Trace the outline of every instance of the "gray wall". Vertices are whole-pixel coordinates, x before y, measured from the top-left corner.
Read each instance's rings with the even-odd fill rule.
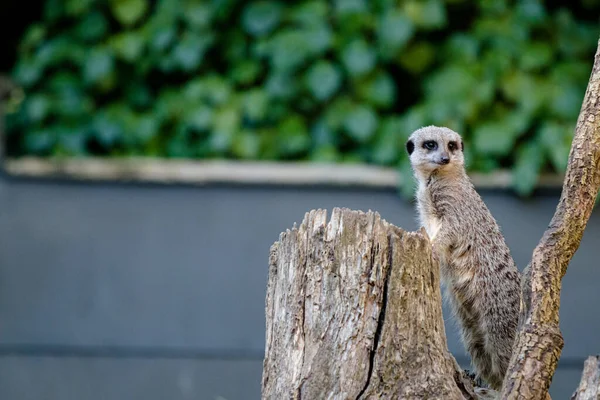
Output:
[[[3,177],[0,181],[0,399],[96,400],[103,399],[259,399],[264,339],[264,296],[269,248],[282,231],[301,221],[305,212],[314,208],[331,208],[337,206],[378,211],[388,221],[408,229],[416,229],[413,208],[393,192],[350,189],[278,187],[199,187],[96,184],[25,180]],[[552,388],[553,398],[568,398],[577,384],[584,357],[600,352],[600,320],[597,306],[600,302],[597,238],[600,233],[600,216],[596,211],[565,279],[561,311],[561,325],[566,344]],[[482,195],[502,227],[517,263],[523,268],[552,215],[558,198],[556,193],[541,195],[523,202],[506,193],[486,192]],[[451,324],[448,328],[450,349],[466,367],[468,360]]]

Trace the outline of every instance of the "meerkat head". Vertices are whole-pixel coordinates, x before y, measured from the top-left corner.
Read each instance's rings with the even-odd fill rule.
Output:
[[[406,148],[409,155],[412,167],[417,174],[429,175],[435,171],[438,173],[449,173],[464,170],[463,143],[459,134],[446,127],[427,126],[419,129],[411,134],[406,144]]]

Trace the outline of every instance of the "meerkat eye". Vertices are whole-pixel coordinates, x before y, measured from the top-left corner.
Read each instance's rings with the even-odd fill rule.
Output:
[[[423,144],[423,148],[424,148],[428,150],[433,150],[437,149],[437,142],[433,141],[425,141]]]
[[[451,152],[455,151],[458,147],[457,143],[454,141],[450,141],[448,144],[448,148]]]

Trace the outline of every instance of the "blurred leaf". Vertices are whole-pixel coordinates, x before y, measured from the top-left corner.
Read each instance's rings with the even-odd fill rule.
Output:
[[[562,125],[552,121],[550,121],[543,124],[539,129],[537,133],[537,136],[550,160],[555,171],[559,173],[563,173],[566,170],[568,162],[568,156],[570,151],[573,132],[573,128],[568,126]]]
[[[426,88],[429,98],[441,99],[446,102],[449,98],[455,101],[472,96],[473,89],[477,87],[477,81],[467,68],[462,68],[456,65],[451,65],[437,71],[431,75],[426,83]]]
[[[256,81],[261,71],[261,65],[257,62],[250,60],[245,60],[236,64],[233,68],[230,75],[232,79],[237,83],[241,84],[246,85],[250,84]]]
[[[188,126],[196,130],[200,131],[209,130],[213,123],[213,119],[214,113],[212,108],[207,106],[201,106],[197,107],[194,107],[192,111],[188,113],[185,119]]]
[[[433,62],[435,55],[435,50],[431,45],[425,42],[418,42],[413,44],[403,51],[399,56],[399,61],[402,66],[412,73],[421,73]]]
[[[597,30],[595,26],[581,23],[575,21],[572,14],[565,9],[560,9],[555,15],[556,29],[562,33],[557,36],[557,41],[556,46],[560,52],[568,58],[573,58],[586,55],[590,47],[594,47],[597,41]]]
[[[105,48],[94,48],[90,53],[84,64],[83,76],[86,83],[94,83],[105,79],[113,72],[114,66],[114,58],[112,52]]]
[[[294,22],[304,26],[321,25],[327,17],[329,12],[329,6],[328,2],[321,0],[307,0],[309,1],[304,1],[299,4],[291,11],[290,18]]]
[[[144,39],[138,32],[132,32],[127,32],[112,36],[109,40],[110,47],[115,50],[116,54],[120,56],[123,59],[129,62],[133,62],[138,59],[142,52],[145,44]]]
[[[493,102],[496,90],[495,83],[491,80],[487,79],[484,81],[480,81],[476,87],[474,91],[475,99],[482,105],[488,105]]]
[[[307,73],[306,82],[309,89],[315,98],[322,101],[330,98],[338,89],[341,83],[341,75],[335,65],[326,61],[320,61],[312,66]]]
[[[580,111],[584,93],[583,89],[572,83],[564,80],[561,82],[556,82],[552,89],[554,93],[553,92],[550,108],[552,112],[555,116],[571,120],[576,120]]]
[[[546,88],[539,80],[536,80],[533,76],[526,74],[517,72],[508,76],[507,76],[503,82],[502,89],[507,97],[521,105],[523,109],[533,112],[537,111],[547,99],[549,94],[547,93]]]
[[[33,50],[37,46],[45,39],[47,34],[46,30],[44,26],[40,24],[32,24],[26,31],[21,42],[20,46],[22,50],[29,51]]]
[[[36,60],[42,67],[54,66],[65,61],[79,62],[84,56],[83,49],[71,38],[62,36],[43,42],[35,54]]]
[[[367,0],[335,0],[335,4],[336,12],[341,15],[351,13],[361,13],[367,11]]]
[[[237,31],[227,32],[222,39],[228,43],[228,47],[223,51],[225,58],[232,63],[236,63],[242,60],[247,59],[250,54],[255,57],[266,58],[269,54],[270,49],[269,47],[270,43],[268,38],[251,38],[246,35],[240,30]]]
[[[242,23],[246,31],[250,34],[256,36],[261,36],[270,33],[277,25],[281,17],[281,6],[279,3],[272,1],[263,0],[250,3],[245,7],[242,17]]]
[[[341,157],[340,158],[340,153],[335,146],[329,145],[324,145],[326,146],[321,146],[315,149],[310,155],[310,159],[312,162],[323,163],[334,163],[340,161]]]
[[[186,99],[187,100],[197,102],[203,98],[206,93],[205,86],[205,80],[200,78],[196,78],[187,82],[183,88],[181,92]]]
[[[183,127],[179,125],[174,129],[174,133],[167,143],[166,153],[168,157],[181,158],[186,158],[190,156],[192,152],[192,148],[190,145],[187,134],[187,130]]]
[[[284,71],[291,70],[302,64],[308,55],[308,47],[304,38],[300,31],[284,31],[276,34],[270,41],[268,47],[268,52],[270,56],[272,66],[277,70]]]
[[[56,135],[58,138],[58,146],[57,150],[59,154],[61,153],[66,155],[85,154],[86,150],[85,146],[88,134],[86,127],[79,125],[65,125],[57,127],[56,131]]]
[[[64,5],[65,10],[68,15],[77,17],[86,12],[93,4],[94,0],[65,0]]]
[[[347,115],[344,125],[350,136],[358,142],[363,143],[369,140],[374,134],[378,124],[378,119],[376,113],[370,108],[366,106],[360,105],[359,106],[355,106],[351,113]]]
[[[248,92],[244,95],[243,105],[244,113],[249,119],[255,121],[259,121],[265,118],[268,108],[269,104],[269,100],[267,95],[265,91],[260,89],[255,89]]]
[[[529,113],[525,111],[521,110],[515,110],[508,115],[503,118],[504,124],[509,135],[518,138],[528,131],[529,125],[531,121],[531,117]]]
[[[213,128],[216,135],[222,134],[228,136],[238,131],[241,121],[241,117],[240,110],[236,107],[232,105],[228,105],[216,111],[214,119]]]
[[[38,63],[32,62],[32,60],[22,60],[16,64],[15,69],[13,74],[16,81],[18,83],[26,88],[31,86],[38,82],[42,75],[42,66]]]
[[[378,38],[385,54],[392,54],[403,48],[412,37],[415,30],[413,23],[405,14],[398,10],[395,10],[389,13],[385,13],[382,17],[378,25]]]
[[[522,21],[528,23],[542,23],[547,16],[543,3],[539,0],[525,0],[516,4],[515,12],[518,18]]]
[[[474,129],[474,142],[475,148],[479,153],[484,155],[503,156],[509,154],[512,150],[516,137],[504,121],[497,121],[493,122],[484,122]]]
[[[456,33],[449,38],[447,45],[447,57],[451,57],[459,59],[464,62],[475,62],[477,59],[479,51],[479,43],[475,37],[461,33]]]
[[[108,28],[108,23],[106,19],[102,13],[98,12],[93,12],[85,15],[83,19],[78,24],[76,28],[77,34],[82,40],[87,41],[100,41],[104,35],[106,35]]]
[[[172,90],[164,90],[158,95],[155,107],[155,112],[160,119],[179,119],[185,114],[190,103],[188,99],[179,93]]]
[[[337,130],[342,128],[348,115],[354,111],[354,105],[348,97],[342,96],[335,99],[331,105],[325,109],[324,119],[326,124],[328,128],[333,130]]]
[[[281,72],[290,73],[299,67],[313,54],[319,53],[324,50],[330,45],[331,37],[328,29],[316,28],[307,31],[295,30],[287,30],[279,32],[273,36],[266,46],[271,63],[274,69]]]
[[[191,71],[198,68],[203,59],[205,53],[212,42],[214,38],[210,35],[201,36],[192,34],[189,34],[184,36],[182,40],[179,41],[173,50],[173,58],[176,64],[186,71]]]
[[[28,98],[26,102],[27,115],[30,121],[35,122],[33,123],[39,122],[45,119],[49,112],[51,107],[51,99],[44,95],[40,94],[36,94]]]
[[[512,60],[510,56],[499,51],[488,51],[480,56],[481,60],[481,66],[486,77],[495,80],[501,78],[508,71],[512,70]]]
[[[315,123],[311,130],[311,134],[313,141],[314,147],[315,145],[317,149],[321,147],[335,147],[338,141],[338,138],[335,132],[323,121],[319,121]]]
[[[132,131],[136,133],[136,140],[142,143],[146,143],[153,139],[157,134],[159,132],[160,124],[158,120],[155,115],[151,114],[145,114],[136,117],[136,128]]]
[[[379,107],[386,108],[392,105],[395,100],[396,88],[394,81],[388,74],[381,72],[370,79],[364,82],[359,85],[359,91],[362,97],[370,103]]]
[[[350,42],[344,49],[342,55],[342,59],[347,70],[353,76],[359,76],[369,72],[374,66],[376,61],[376,57],[373,51],[365,41],[361,39],[357,39]]]
[[[410,134],[416,130],[422,127],[427,125],[426,114],[426,108],[417,106],[411,108],[404,114],[398,120],[400,132],[399,132],[406,141]]]
[[[55,143],[56,139],[55,132],[49,129],[42,129],[40,130],[35,130],[31,132],[26,136],[25,141],[25,147],[28,151],[32,153],[36,153],[47,154],[51,150]]]
[[[377,137],[372,154],[373,161],[381,165],[391,165],[397,161],[401,150],[404,150],[405,141],[402,134],[402,121],[397,117],[390,117],[382,121],[377,133]]]
[[[123,26],[130,26],[136,23],[146,12],[148,8],[147,0],[110,0],[111,9],[114,16]]]
[[[170,46],[174,42],[176,38],[176,29],[172,26],[168,25],[163,27],[156,30],[153,34],[150,43],[153,49],[160,51],[164,50]]]
[[[418,26],[425,29],[436,29],[444,27],[447,23],[446,16],[446,11],[443,2],[440,0],[427,0],[421,1],[413,0],[405,1],[403,9],[407,16]]]
[[[54,108],[61,116],[72,117],[79,117],[87,114],[92,111],[93,104],[85,95],[78,79],[75,75],[67,72],[63,72],[54,76],[49,83],[49,88],[53,95],[54,102],[53,104]]]
[[[230,83],[218,75],[211,75],[213,76],[208,76],[202,79],[203,90],[205,97],[210,103],[218,105],[224,104],[229,101],[232,94]]]
[[[92,124],[92,130],[94,135],[99,142],[101,144],[105,147],[111,147],[123,134],[122,127],[118,120],[114,109],[109,109],[107,110],[103,110],[97,113],[94,118]]]
[[[190,26],[197,29],[209,27],[212,17],[213,11],[213,7],[207,3],[191,1],[186,4],[184,15],[186,19]]]
[[[316,25],[318,26],[313,26],[305,30],[303,34],[306,44],[307,49],[312,56],[315,56],[322,53],[330,48],[333,40],[333,35],[331,31],[327,26],[323,25]]]
[[[517,157],[514,170],[512,174],[513,178],[512,182],[515,189],[520,195],[527,196],[532,193],[539,177],[539,173],[544,161],[543,153],[539,146],[535,143],[527,143],[517,151]]]
[[[280,148],[281,154],[287,157],[300,154],[308,150],[310,143],[310,137],[303,119],[300,116],[292,115],[283,120],[279,126],[279,131],[281,135],[281,140],[279,144]]]
[[[239,109],[233,105],[229,105],[217,110],[213,119],[213,127],[210,139],[212,149],[218,154],[224,153],[230,149],[234,139],[235,134],[237,133],[240,127],[241,117]]]
[[[590,73],[590,66],[588,62],[578,61],[571,61],[567,62],[560,62],[555,64],[550,74],[551,82],[559,82],[567,81],[573,83],[578,81],[583,93],[587,84]]]
[[[268,78],[265,86],[268,93],[270,97],[277,98],[290,98],[295,94],[296,90],[296,83],[289,75],[285,74],[278,73],[272,75]]]
[[[232,151],[235,156],[240,158],[249,159],[254,159],[258,156],[260,148],[260,139],[256,132],[248,130],[243,130],[234,137],[232,145]]]
[[[541,42],[533,42],[535,43],[528,44],[525,51],[521,54],[521,59],[520,61],[522,68],[529,70],[530,69],[538,69],[544,67],[548,65],[552,62],[553,54],[552,48],[549,44]]]
[[[465,145],[465,159],[469,160],[467,166],[468,171],[478,171],[484,173],[491,173],[496,169],[500,168],[500,164],[497,159],[491,158],[489,156],[481,155],[478,153],[474,153],[470,150],[468,145]]]

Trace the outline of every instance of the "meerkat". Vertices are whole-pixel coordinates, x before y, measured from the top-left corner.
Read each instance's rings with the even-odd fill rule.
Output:
[[[491,388],[500,390],[509,363],[518,323],[520,303],[520,276],[498,225],[471,182],[465,171],[462,140],[459,134],[447,128],[430,126],[417,130],[410,135],[406,147],[418,185],[416,196],[419,219],[431,240],[434,256],[440,263],[442,281],[447,299],[460,327],[462,341],[469,353],[476,375],[486,381]]]

